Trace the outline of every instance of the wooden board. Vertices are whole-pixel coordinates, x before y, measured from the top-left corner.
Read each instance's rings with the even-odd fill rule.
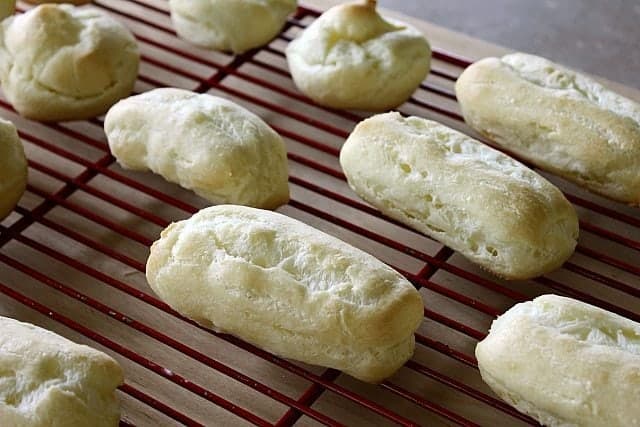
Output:
[[[144,57],[137,92],[163,85],[192,89],[205,88],[221,69],[226,74],[221,83],[207,91],[234,100],[260,115],[284,135],[290,155],[292,202],[277,211],[301,220],[369,252],[413,277],[420,286],[427,310],[413,361],[382,386],[367,385],[333,371],[275,358],[234,339],[196,327],[161,305],[145,281],[144,268],[149,246],[167,222],[188,217],[193,210],[207,206],[207,202],[153,174],[124,171],[109,156],[100,120],[47,125],[27,121],[14,113],[2,98],[0,115],[15,122],[20,130],[31,165],[28,190],[15,213],[2,222],[0,234],[0,313],[44,327],[113,355],[126,369],[126,385],[121,392],[124,422],[140,426],[161,426],[192,422],[207,425],[246,425],[250,421],[287,425],[318,425],[323,415],[346,425],[391,425],[393,420],[433,426],[470,422],[485,425],[523,425],[527,421],[508,413],[482,382],[472,361],[476,340],[486,332],[495,313],[508,309],[516,300],[550,292],[582,295],[618,311],[638,315],[640,210],[604,200],[550,175],[544,175],[572,195],[582,222],[581,248],[565,267],[539,280],[511,283],[494,279],[456,254],[451,255],[441,244],[391,222],[362,203],[341,178],[336,152],[362,114],[344,115],[316,107],[300,96],[286,72],[286,62],[281,54],[287,40],[279,38],[253,56],[244,57],[236,71],[233,56],[198,49],[172,35],[166,0],[99,0],[95,5],[111,13],[136,32]],[[423,22],[405,18],[424,30],[434,46],[473,59],[506,50]],[[404,113],[421,115],[473,134],[460,120],[434,111],[433,106],[458,114],[456,101],[421,88],[413,101],[399,108]],[[426,83],[449,94],[452,90],[453,80],[431,74]],[[433,69],[456,76],[462,68],[436,59]],[[638,92],[618,86],[622,92],[639,99]],[[292,37],[301,30],[294,25],[285,32]],[[310,15],[300,19],[303,26],[314,20]],[[330,1],[316,1],[313,7],[325,7]],[[307,414],[288,410],[296,405]]]

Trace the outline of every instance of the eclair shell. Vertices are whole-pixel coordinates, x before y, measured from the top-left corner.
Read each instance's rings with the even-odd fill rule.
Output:
[[[462,73],[456,84],[456,94],[466,122],[489,139],[541,168],[581,185],[593,192],[629,204],[636,205],[640,204],[640,104],[611,91],[589,77],[533,55],[518,53],[498,58],[486,58],[471,65]]]
[[[98,427],[115,427],[119,425],[120,411],[115,388],[123,383],[123,371],[117,362],[109,356],[88,346],[77,344],[43,328],[0,316],[0,425],[16,427],[49,427],[54,426],[77,427],[93,426]]]
[[[153,245],[147,264],[147,280],[159,297],[179,312],[203,325],[231,334],[278,355],[312,364],[336,368],[366,382],[378,382],[391,375],[411,357],[414,349],[414,333],[423,318],[423,308],[421,296],[404,277],[372,256],[298,221],[277,213],[242,206],[222,205],[205,209],[186,220],[170,225]]]
[[[357,125],[340,152],[340,162],[351,187],[358,195],[388,216],[402,222],[458,251],[467,258],[497,275],[510,279],[525,279],[543,274],[559,267],[574,251],[578,234],[578,220],[574,209],[558,189],[541,176],[506,155],[439,123],[416,117],[403,118],[399,113],[386,113],[367,119]]]
[[[624,427],[640,426],[640,328],[640,324],[599,308],[569,298],[545,294],[529,302],[517,304],[493,322],[489,335],[477,345],[475,353],[483,380],[505,401],[547,426]]]

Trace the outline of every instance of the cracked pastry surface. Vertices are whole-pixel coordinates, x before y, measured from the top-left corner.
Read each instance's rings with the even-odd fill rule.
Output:
[[[508,156],[439,123],[417,117],[404,118],[398,113],[387,113],[374,116],[359,123],[346,141],[340,153],[340,163],[351,187],[358,195],[388,215],[445,244],[491,272],[508,279],[525,279],[546,273],[560,266],[574,251],[578,234],[578,220],[574,209],[559,190],[544,178]]]
[[[223,98],[172,88],[161,88],[122,100],[110,109],[105,120],[105,130],[111,152],[123,168],[138,170],[150,170],[162,176],[170,182],[177,183],[214,203],[231,203],[273,209],[287,202],[289,197],[287,155],[283,139],[259,117],[240,106]]]
[[[407,100],[425,78],[430,68],[431,52],[429,43],[420,31],[406,23],[384,18],[376,12],[376,1],[349,3],[334,7],[325,12],[288,45],[286,51],[287,60],[296,86],[318,104],[339,109],[352,109],[372,111],[384,111],[395,107]]]
[[[476,355],[483,380],[505,401],[547,426],[623,427],[640,426],[640,345],[640,324],[589,304],[556,295],[543,295],[528,302],[517,304],[493,322],[488,336],[476,346]]]
[[[614,92],[587,76],[537,56],[521,53],[515,53],[499,58],[486,58],[471,65],[462,74],[456,83],[456,94],[466,122],[489,139],[540,167],[585,187],[595,193],[632,205],[640,205],[640,104]]]
[[[4,20],[1,25],[0,36],[0,78],[4,94],[13,106],[21,115],[35,120],[50,121],[74,120],[94,117],[107,111],[112,104],[130,93],[136,80],[139,62],[138,45],[129,30],[108,15],[96,9],[75,7],[71,5],[44,4],[19,15],[15,15]]]
[[[123,372],[118,363],[109,356],[88,346],[77,344],[43,328],[0,316],[0,424],[4,426],[27,427],[49,427],[54,426],[77,427],[93,426],[98,427],[114,427],[119,424],[120,412],[116,389],[123,381]]]
[[[278,213],[240,206],[223,205],[203,209],[188,219],[170,225],[152,246],[146,269],[148,282],[159,297],[182,314],[208,327],[234,335],[278,355],[313,364],[339,369],[363,381],[378,382],[391,375],[414,353],[414,333],[424,316],[421,296],[403,276],[372,256],[314,228]]]

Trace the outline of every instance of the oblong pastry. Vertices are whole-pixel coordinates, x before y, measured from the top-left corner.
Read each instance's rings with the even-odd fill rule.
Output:
[[[49,427],[53,426],[76,427],[118,427],[120,416],[119,403],[115,392],[117,387],[123,383],[123,372],[118,363],[108,355],[87,346],[77,344],[54,333],[30,324],[0,316],[0,425],[20,427]]]
[[[640,324],[599,308],[568,298],[552,295],[545,295],[525,303],[517,304],[493,322],[489,335],[477,345],[475,353],[482,378],[500,397],[520,411],[533,417],[546,426],[625,427],[640,426],[640,328]]]
[[[79,8],[69,5],[46,4],[34,8],[20,15],[15,15],[4,20],[1,25],[0,36],[0,78],[4,94],[18,112],[28,118],[44,121],[75,120],[94,117],[107,111],[114,102],[130,94],[136,80],[139,62],[139,54],[137,44],[131,32],[106,13],[90,8]]]
[[[399,113],[389,113],[374,116],[359,123],[346,141],[340,153],[340,162],[351,188],[361,197],[388,215],[445,244],[491,272],[508,279],[524,279],[543,274],[560,266],[573,252],[578,234],[578,223],[575,210],[558,189],[542,177],[511,158],[465,135],[436,122],[416,117],[403,118]]]
[[[468,67],[456,82],[456,94],[466,122],[491,140],[530,161],[539,167],[561,176],[603,196],[633,205],[640,205],[640,104],[609,90],[591,78],[537,56],[517,53],[498,58],[486,58]]]
[[[370,255],[298,221],[277,213],[239,206],[222,205],[201,210],[189,219],[170,225],[152,246],[146,269],[148,282],[159,297],[179,312],[205,326],[234,335],[278,355],[308,363],[336,368],[366,382],[378,382],[391,375],[412,356],[414,349],[414,333],[424,316],[421,296],[403,276]]]
[[[25,191],[27,183],[28,166],[22,143],[15,127],[11,122],[0,118],[0,220],[4,219],[13,209]]]
[[[281,30],[284,25],[289,14],[295,11],[297,6],[297,0],[169,0],[172,22],[179,36],[199,46],[224,51],[230,51],[237,54],[266,44],[274,38]]]
[[[361,1],[335,6],[324,13],[287,46],[286,52],[287,60],[296,86],[318,104],[339,109],[354,109],[372,111],[384,111],[395,107],[406,101],[429,73],[431,54],[430,45],[420,31],[405,23],[381,17],[376,10],[376,0]]]
[[[256,115],[228,100],[210,95],[171,88],[161,88],[125,99],[110,109],[106,117],[104,126],[111,152],[123,168],[138,170],[150,170],[162,176],[170,182],[177,183],[214,203],[232,203],[272,209],[287,202],[289,197],[287,160],[285,147],[281,137]]]

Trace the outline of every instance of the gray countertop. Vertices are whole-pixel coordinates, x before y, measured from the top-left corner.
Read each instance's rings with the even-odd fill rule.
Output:
[[[640,0],[379,0],[380,6],[391,9],[482,39],[510,48],[540,55],[555,61],[640,89]]]

